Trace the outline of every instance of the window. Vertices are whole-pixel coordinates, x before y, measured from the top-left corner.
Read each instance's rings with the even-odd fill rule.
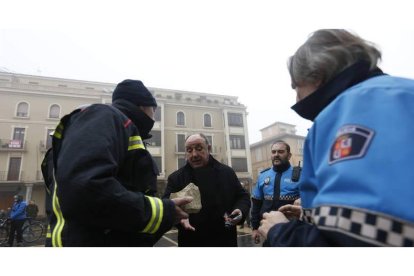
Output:
[[[161,131],[158,131],[154,130],[149,133],[153,136],[150,139],[146,140],[146,142],[148,146],[159,147],[161,146]]]
[[[177,142],[176,146],[177,148],[177,152],[185,152],[185,135],[183,134],[177,134]]]
[[[177,119],[176,124],[180,126],[184,126],[185,124],[185,117],[184,113],[180,111],[180,112],[177,113]]]
[[[211,116],[210,114],[204,114],[204,127],[212,127]]]
[[[155,121],[160,122],[161,120],[161,107],[157,107],[154,115],[155,119]]]
[[[245,149],[245,137],[241,135],[230,135],[230,148],[233,149]]]
[[[232,168],[233,168],[235,172],[248,172],[247,167],[247,159],[245,158],[232,158]]]
[[[228,113],[228,122],[229,126],[234,126],[243,127],[243,119],[242,114],[236,113]]]
[[[13,139],[14,140],[24,141],[25,129],[26,128],[14,128]]]
[[[19,117],[28,117],[28,104],[26,102],[22,102],[18,104],[17,109],[16,116]]]
[[[21,157],[11,157],[9,161],[9,168],[7,176],[7,180],[10,181],[17,181],[19,180],[21,161]]]
[[[53,104],[50,108],[49,113],[49,118],[58,119],[60,118],[60,108],[57,104]]]
[[[177,162],[177,169],[178,169],[185,166],[186,164],[186,159],[183,157],[178,157]]]
[[[158,168],[158,171],[161,172],[162,172],[162,158],[160,157],[154,156],[156,157],[153,157],[154,160]]]

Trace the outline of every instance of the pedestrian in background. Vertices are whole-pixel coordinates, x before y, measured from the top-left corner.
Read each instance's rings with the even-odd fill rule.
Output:
[[[34,219],[37,217],[39,210],[37,205],[36,205],[34,200],[30,200],[29,203],[26,208],[26,214],[27,218]]]
[[[10,217],[11,224],[10,225],[10,229],[8,242],[8,246],[12,247],[14,242],[15,236],[16,235],[17,246],[23,246],[22,232],[22,228],[24,223],[26,219],[26,214],[25,210],[27,205],[25,201],[23,201],[23,196],[21,195],[15,195],[14,198],[14,202],[11,208]]]

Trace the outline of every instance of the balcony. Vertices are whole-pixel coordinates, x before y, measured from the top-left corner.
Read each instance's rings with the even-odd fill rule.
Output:
[[[4,171],[0,171],[0,182],[22,182],[24,177],[24,173],[23,171],[17,172]]]
[[[0,140],[0,151],[25,151],[25,142],[20,140],[1,139]]]
[[[42,182],[44,181],[42,173],[40,170],[37,170],[35,175],[31,173],[25,173],[24,171],[16,172],[4,171],[0,171],[0,183],[9,182],[13,183],[14,182]]]

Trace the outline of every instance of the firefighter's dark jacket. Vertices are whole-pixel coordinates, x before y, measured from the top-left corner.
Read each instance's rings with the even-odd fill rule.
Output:
[[[207,181],[210,191],[203,195],[203,189],[200,187],[201,201],[203,206],[201,211],[196,214],[190,214],[190,224],[196,228],[195,232],[184,229],[178,224],[178,240],[179,246],[237,246],[237,237],[236,226],[229,229],[225,229],[223,216],[226,211],[229,215],[234,209],[240,209],[243,215],[241,223],[243,223],[250,209],[251,204],[248,192],[242,186],[233,169],[226,165],[222,164],[216,160],[210,155],[209,166],[212,166],[212,174]],[[181,190],[191,182],[198,185],[197,180],[190,165],[187,163],[186,165],[173,173],[168,178],[168,183],[163,198],[168,198],[170,194]],[[203,209],[209,205],[216,205],[215,213],[210,213],[209,209],[205,210]],[[206,194],[213,194],[214,196],[205,198]],[[205,200],[214,200],[215,197],[215,202],[205,202]]]
[[[52,241],[52,246],[151,246],[167,231],[172,227],[175,214],[175,206],[171,200],[146,196],[145,193],[149,188],[150,183],[154,183],[157,170],[150,154],[145,147],[136,125],[138,107],[128,112],[133,115],[128,117],[116,107],[102,104],[95,104],[81,110],[76,110],[62,119],[55,131],[53,138],[53,149],[55,173],[55,187],[52,198],[54,218],[51,223]]]

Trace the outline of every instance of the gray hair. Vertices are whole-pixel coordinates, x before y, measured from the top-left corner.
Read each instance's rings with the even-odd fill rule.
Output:
[[[348,67],[359,61],[367,61],[370,65],[370,70],[376,67],[377,63],[381,58],[381,53],[373,43],[364,40],[358,36],[342,29],[321,29],[312,33],[306,42],[298,49],[294,55],[289,58],[288,63],[288,68],[291,78],[292,84],[292,88],[295,89],[297,85],[308,84],[315,84],[320,81],[320,86],[324,84]]]
[[[196,134],[192,134],[188,136],[185,138],[185,143],[189,138],[190,137],[194,135],[198,135],[205,140],[206,145],[209,146],[210,144],[208,138],[202,133],[194,133]]]

